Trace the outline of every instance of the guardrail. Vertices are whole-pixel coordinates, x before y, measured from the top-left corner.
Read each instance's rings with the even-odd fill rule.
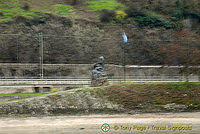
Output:
[[[36,79],[30,78],[28,79],[0,79],[0,86],[17,86],[30,85],[34,86],[41,85],[90,85],[91,81],[91,79],[89,78],[68,78],[63,79],[59,78],[55,79],[50,79],[44,78],[46,79]],[[180,80],[180,77],[169,78],[165,77],[161,78],[160,76],[158,77],[149,77],[143,78],[137,79],[139,78],[127,78],[126,81],[135,82],[182,82],[186,81],[186,78],[181,78]],[[107,79],[111,82],[123,82],[124,80],[124,79],[120,77],[117,78],[115,77]],[[198,77],[194,77],[189,79],[190,82],[197,82],[199,81]]]
[[[43,79],[36,77],[0,77],[0,81],[88,81],[92,79],[89,77],[44,77]],[[149,76],[141,75],[139,76],[126,76],[126,81],[141,81],[139,80],[145,81],[149,81],[153,80],[160,81],[167,81],[171,80],[180,81],[185,81],[188,79],[184,76],[166,76],[168,75],[162,76]],[[124,77],[122,76],[117,76],[111,77],[113,76],[108,76],[108,79],[111,81],[122,81]],[[192,76],[192,75],[188,77],[189,82],[190,81],[200,81],[200,80],[199,76]]]
[[[129,79],[182,79],[186,78],[185,76],[181,76],[175,75],[174,76],[170,75],[152,76],[142,75],[134,75],[136,76],[132,75],[126,75],[126,78]],[[56,77],[43,77],[43,79],[90,79],[89,75],[88,77],[70,77],[58,76],[60,77],[54,76]],[[0,77],[0,80],[7,79],[5,80],[12,79],[29,79],[33,80],[36,79],[38,80],[42,78],[39,77]],[[123,76],[108,76],[109,79],[122,79],[125,77]],[[187,78],[192,79],[197,79],[200,77],[196,75],[191,75]]]

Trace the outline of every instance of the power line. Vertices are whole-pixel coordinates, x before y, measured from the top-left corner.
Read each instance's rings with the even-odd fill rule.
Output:
[[[98,41],[100,41],[104,39],[110,39],[118,41],[120,39],[117,39],[109,37],[110,38],[102,36],[101,37],[97,36],[99,37],[92,37],[80,36],[72,35],[74,36],[65,35],[60,35],[62,36],[56,35],[51,35],[43,34],[43,38],[47,37],[62,38],[74,38],[75,36],[76,40],[77,38],[90,39],[97,39],[102,38],[102,39]],[[166,41],[170,42],[175,41],[184,41],[182,40],[166,40],[150,39],[146,40],[142,39],[134,39],[134,41],[142,41],[146,42],[155,41],[165,42]],[[39,34],[35,35],[25,34],[0,34],[0,36],[8,36],[6,35],[15,36],[26,36],[35,37],[39,37]],[[198,40],[192,39],[187,39],[190,41],[196,41]]]

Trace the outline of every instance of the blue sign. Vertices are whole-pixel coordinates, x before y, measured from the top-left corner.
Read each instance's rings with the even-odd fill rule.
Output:
[[[128,40],[127,37],[125,33],[125,31],[122,36],[125,44],[126,42],[127,44]]]

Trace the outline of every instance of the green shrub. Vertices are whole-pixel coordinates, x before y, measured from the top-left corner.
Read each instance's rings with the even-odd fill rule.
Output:
[[[200,14],[199,14],[195,12],[191,12],[190,14],[191,18],[196,19],[199,21],[200,24]]]
[[[172,11],[172,16],[178,19],[185,17],[183,15],[183,11],[179,9],[176,9]]]
[[[124,11],[119,10],[115,12],[115,22],[122,23],[124,19],[125,19],[127,15]]]
[[[135,21],[138,22],[140,27],[143,27],[148,26],[152,28],[157,27],[165,27],[167,29],[174,28],[174,23],[165,19],[161,16],[155,12],[152,12],[147,10],[143,8],[140,8],[136,6],[131,5],[133,6],[131,6],[126,9],[126,13],[128,14],[128,17],[133,18],[134,18]]]
[[[170,20],[174,22],[177,22],[179,19],[175,17],[170,17]]]
[[[136,21],[138,22],[140,27],[148,26],[152,28],[157,27],[165,27],[167,29],[174,28],[174,23],[171,22],[160,17],[156,16],[139,16],[135,18],[135,22]]]
[[[182,31],[182,30],[184,26],[181,22],[176,22],[175,25],[175,30],[178,31]]]
[[[176,6],[176,7],[180,7],[181,6],[181,2],[182,1],[178,0],[175,2]]]
[[[38,17],[40,18],[35,18],[34,21],[36,24],[42,24],[46,23],[46,18],[44,17]]]
[[[0,16],[3,16],[3,12],[1,10],[0,12]]]
[[[27,19],[24,21],[26,26],[30,26],[31,27],[33,25],[30,20]]]
[[[45,24],[47,20],[46,19],[45,17],[36,17],[32,19],[25,19],[25,21],[24,21],[27,26],[29,26],[41,24]]]
[[[52,88],[50,92],[53,92],[51,93],[56,92],[59,90],[56,88]]]
[[[123,11],[119,10],[115,12],[116,16],[116,19],[123,19],[128,15]]]
[[[200,35],[200,29],[198,29],[196,33]]]
[[[113,21],[113,20],[115,16],[115,12],[111,10],[107,10],[105,9],[103,10],[102,11],[100,17],[101,22],[109,22]]]
[[[172,11],[172,16],[178,18],[179,19],[183,18],[187,18],[189,15],[189,10],[188,12],[187,8],[178,8]]]
[[[73,25],[72,21],[70,20],[72,19],[63,19],[62,22],[63,25],[68,25],[66,26],[72,27]]]
[[[172,11],[172,16],[177,18],[180,19],[189,17],[199,20],[200,23],[200,15],[198,11],[200,9],[198,9],[199,7],[197,3],[194,3],[194,1],[178,0],[176,2],[176,4],[177,8]],[[195,4],[197,4],[197,6],[192,6]]]
[[[174,10],[173,9],[172,16],[173,17],[174,17],[178,19],[179,21],[179,19],[191,17],[191,18],[196,19],[200,22],[200,14],[199,14],[196,12],[189,11],[187,8],[179,8]]]

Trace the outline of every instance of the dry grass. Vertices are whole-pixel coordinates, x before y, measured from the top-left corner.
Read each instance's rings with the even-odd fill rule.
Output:
[[[153,84],[149,84],[145,85],[145,84],[141,85],[129,84],[130,85],[124,84],[120,84],[122,85],[116,85],[109,87],[108,87],[103,91],[103,95],[108,97],[109,100],[119,103],[125,106],[125,108],[130,109],[134,109],[142,106],[148,108],[150,107],[153,108],[158,105],[164,105],[170,103],[182,104],[187,105],[197,105],[200,110],[200,86],[198,83],[197,85],[193,84],[157,84],[159,85]]]

